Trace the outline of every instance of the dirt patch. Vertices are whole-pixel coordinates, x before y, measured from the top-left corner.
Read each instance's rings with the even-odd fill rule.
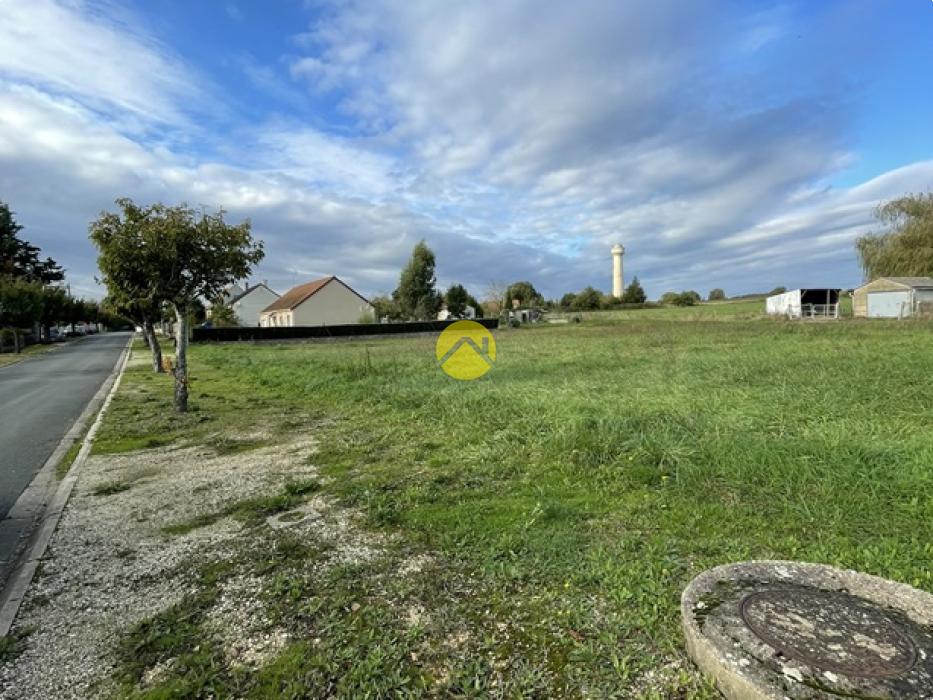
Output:
[[[177,604],[197,589],[191,574],[193,566],[236,561],[273,531],[264,523],[250,525],[234,517],[209,518],[241,500],[274,497],[286,484],[317,477],[309,458],[314,450],[314,440],[307,436],[285,444],[222,454],[203,447],[166,447],[116,455],[94,456],[84,465],[81,477],[13,629],[31,631],[24,649],[15,660],[0,665],[0,699],[80,698],[105,696],[117,665],[114,642],[136,624]],[[232,664],[256,667],[266,662],[288,643],[287,634],[269,618],[263,604],[263,579],[239,571],[221,583],[207,626]],[[307,496],[307,508],[316,515],[287,528],[291,534],[312,542],[325,543],[336,562],[363,562],[378,555],[379,543],[355,530],[350,512],[335,508],[323,498]],[[203,517],[209,524],[178,536],[164,533],[166,525]],[[154,683],[171,668],[171,660],[147,672],[142,684]],[[112,484],[131,484],[133,488],[115,489]]]

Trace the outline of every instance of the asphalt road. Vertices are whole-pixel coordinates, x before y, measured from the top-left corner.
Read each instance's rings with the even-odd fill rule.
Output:
[[[61,348],[0,369],[0,519],[5,516],[113,369],[121,351],[128,341],[129,333],[107,333],[70,341]],[[0,552],[1,559],[6,553]]]

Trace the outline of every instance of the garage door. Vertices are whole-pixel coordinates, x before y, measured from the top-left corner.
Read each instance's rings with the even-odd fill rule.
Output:
[[[867,305],[868,307],[868,316],[876,318],[898,318],[901,314],[908,315],[910,310],[909,308],[910,292],[907,291],[899,292],[869,292]]]

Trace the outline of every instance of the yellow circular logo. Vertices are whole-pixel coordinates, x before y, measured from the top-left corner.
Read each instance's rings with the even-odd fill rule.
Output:
[[[437,360],[444,372],[457,380],[474,380],[484,375],[492,366],[496,358],[496,347],[494,338],[491,332],[481,324],[470,320],[461,320],[452,324],[442,331],[437,340],[435,349]]]

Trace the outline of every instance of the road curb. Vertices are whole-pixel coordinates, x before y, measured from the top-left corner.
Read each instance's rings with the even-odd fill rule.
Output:
[[[110,374],[10,511],[0,526],[23,527],[23,520],[37,522],[25,548],[14,566],[0,596],[0,637],[8,635],[29,586],[52,537],[79,475],[80,468],[86,460],[103,417],[120,383],[131,353],[135,333],[128,341]],[[88,421],[96,412],[96,418],[84,437],[82,446],[68,472],[48,500],[49,490],[54,481],[56,468],[73,444],[84,435]],[[38,521],[36,516],[41,509],[42,514]]]

